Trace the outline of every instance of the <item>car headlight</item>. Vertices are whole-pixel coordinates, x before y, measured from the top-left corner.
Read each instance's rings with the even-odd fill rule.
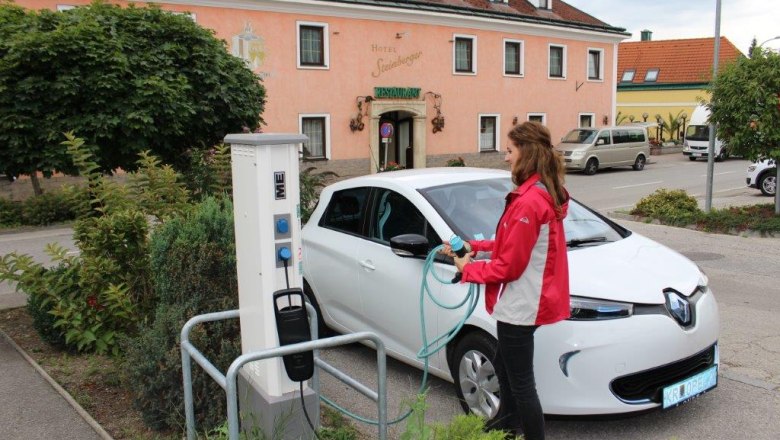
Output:
[[[632,316],[634,307],[633,304],[603,300],[573,296],[570,299],[570,309],[571,315],[569,320],[603,320],[625,318]]]
[[[574,158],[582,158],[585,154],[585,152],[583,151],[574,151],[571,153],[571,157]]]

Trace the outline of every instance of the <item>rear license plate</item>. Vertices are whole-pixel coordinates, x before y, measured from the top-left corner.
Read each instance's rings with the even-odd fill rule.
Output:
[[[708,369],[675,384],[668,386],[663,389],[663,408],[666,409],[682,404],[716,387],[717,385],[717,365],[713,365]]]

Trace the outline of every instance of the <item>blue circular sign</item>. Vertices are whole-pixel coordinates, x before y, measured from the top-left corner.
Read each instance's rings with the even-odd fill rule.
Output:
[[[393,132],[393,125],[390,123],[386,123],[381,124],[380,130],[380,134],[382,138],[388,138],[392,136]]]

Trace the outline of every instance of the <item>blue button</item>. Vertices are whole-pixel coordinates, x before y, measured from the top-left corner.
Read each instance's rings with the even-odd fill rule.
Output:
[[[286,247],[281,247],[278,252],[278,256],[280,260],[285,261],[289,260],[291,257],[291,253],[290,249]]]
[[[289,229],[289,225],[287,220],[282,218],[282,219],[277,220],[276,227],[278,232],[282,234],[284,234],[288,233]]]

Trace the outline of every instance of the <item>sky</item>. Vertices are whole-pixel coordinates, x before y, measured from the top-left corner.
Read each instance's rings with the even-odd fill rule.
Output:
[[[715,37],[716,0],[652,0],[646,1],[606,0],[564,0],[569,4],[613,26],[624,28],[633,35],[628,41],[639,41],[641,30],[646,29],[653,31],[652,40],[662,40],[690,38]],[[759,44],[766,40],[780,35],[780,0],[721,0],[721,16],[720,35],[726,37],[742,52],[746,54],[754,36]],[[766,43],[763,47],[776,50],[780,49],[780,38]]]

